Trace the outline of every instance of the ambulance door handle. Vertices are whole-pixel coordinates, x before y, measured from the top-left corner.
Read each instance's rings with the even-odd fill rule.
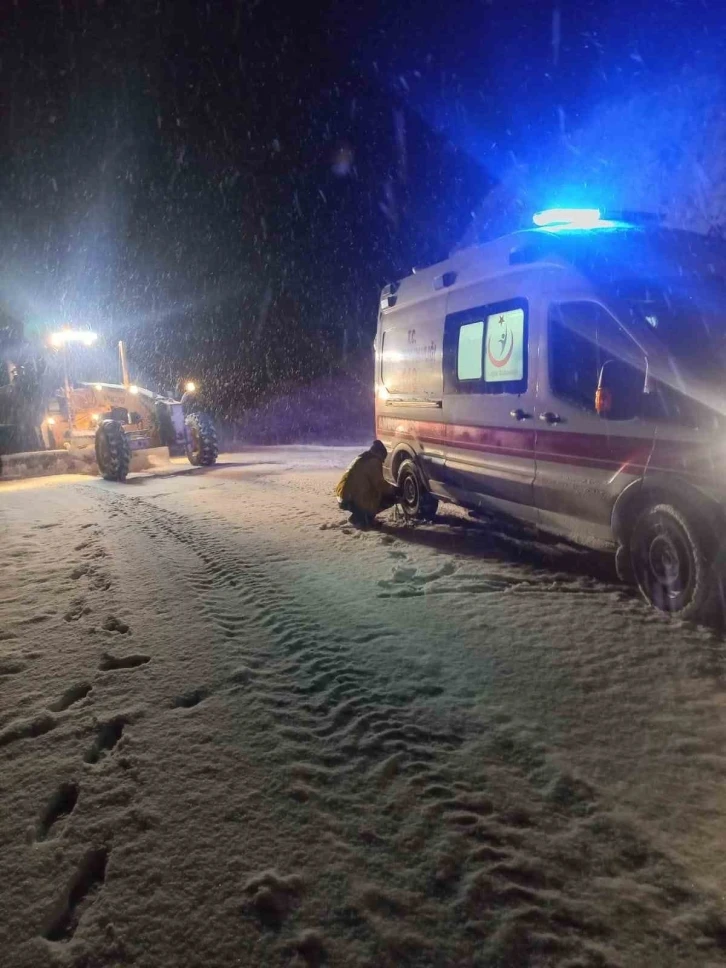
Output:
[[[542,422],[549,424],[556,424],[561,422],[561,417],[557,414],[548,410],[547,412],[540,413],[539,418]]]
[[[510,411],[510,415],[514,420],[520,421],[532,418],[532,414],[526,412],[520,408],[518,408]]]

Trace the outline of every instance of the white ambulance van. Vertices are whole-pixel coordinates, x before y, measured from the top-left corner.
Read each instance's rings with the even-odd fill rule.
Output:
[[[716,564],[724,531],[726,490],[726,251],[721,242],[631,216],[609,217],[596,210],[553,210],[535,215],[535,227],[453,254],[448,261],[422,270],[382,291],[376,345],[376,430],[389,450],[388,473],[399,483],[408,512],[432,518],[441,499],[475,510],[499,511],[587,545],[613,548],[620,577],[635,579],[645,598],[658,608],[687,618],[702,613],[717,592]]]

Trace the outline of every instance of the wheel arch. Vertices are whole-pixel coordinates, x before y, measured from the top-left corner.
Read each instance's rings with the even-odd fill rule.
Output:
[[[674,478],[664,474],[654,474],[645,479],[632,482],[619,496],[614,505],[611,520],[612,531],[617,541],[622,544],[626,543],[639,514],[648,506],[658,503],[670,504],[682,511],[699,531],[705,536],[713,537],[714,525],[718,528],[722,527],[724,522],[724,511],[717,501],[687,481],[681,478]]]
[[[406,460],[413,460],[419,467],[419,462],[417,461],[415,451],[408,444],[400,443],[393,449],[390,459],[390,469],[393,480],[397,482],[398,478],[398,474],[402,463]]]

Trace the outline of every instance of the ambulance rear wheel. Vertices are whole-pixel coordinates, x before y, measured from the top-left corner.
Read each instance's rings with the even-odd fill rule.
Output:
[[[423,520],[430,521],[434,519],[438,509],[438,500],[426,489],[414,460],[404,460],[399,469],[397,482],[400,492],[400,502],[407,516]]]
[[[714,585],[708,543],[698,530],[679,509],[667,504],[658,504],[646,509],[635,522],[630,541],[630,556],[635,579],[642,595],[650,604],[662,611],[684,619],[698,618],[706,612]]]

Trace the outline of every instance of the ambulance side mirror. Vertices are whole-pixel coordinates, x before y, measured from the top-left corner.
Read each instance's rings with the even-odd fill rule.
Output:
[[[613,359],[605,362],[600,370],[594,403],[595,410],[603,419],[618,420],[631,419],[640,414],[643,390],[643,378],[636,368],[621,360]]]

